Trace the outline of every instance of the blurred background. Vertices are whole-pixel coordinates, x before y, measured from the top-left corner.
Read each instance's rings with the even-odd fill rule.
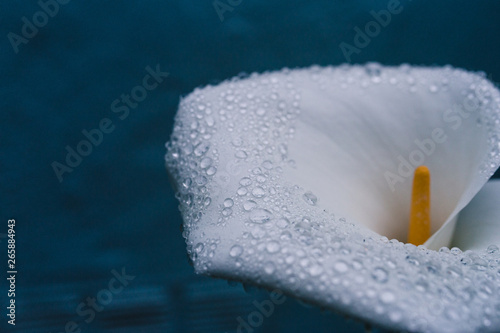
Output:
[[[475,71],[483,71],[493,81],[500,82],[500,19],[500,1],[487,1],[316,1],[306,0],[112,1],[43,0],[37,1],[5,1],[0,4],[0,82],[0,187],[0,250],[2,262],[0,331],[39,332],[280,332],[364,332],[365,324],[313,307],[307,307],[290,298],[276,307],[269,317],[257,314],[256,304],[271,299],[267,291],[245,290],[242,285],[196,275],[188,262],[180,227],[182,220],[164,166],[164,143],[169,139],[179,99],[197,87],[216,83],[239,74],[308,66],[377,61],[383,64],[451,65]],[[7,325],[7,221],[16,219],[16,326]],[[362,43],[356,44],[356,34],[390,5],[398,10]],[[86,134],[94,133],[94,144],[85,147]],[[69,152],[79,150],[87,155],[66,159]],[[100,137],[93,129],[105,129]]]

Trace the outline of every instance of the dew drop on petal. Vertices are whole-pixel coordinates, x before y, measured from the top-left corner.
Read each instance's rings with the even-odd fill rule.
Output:
[[[270,274],[274,273],[275,269],[275,267],[273,263],[269,262],[268,262],[264,265],[264,269],[265,273]]]
[[[388,304],[394,302],[396,298],[394,294],[390,291],[385,291],[380,294],[380,299],[383,303]]]
[[[304,201],[310,205],[315,206],[318,200],[316,196],[311,192],[309,191],[310,192],[306,192],[303,196]]]
[[[194,251],[199,254],[204,250],[204,245],[203,243],[199,243],[194,247]]]
[[[205,176],[200,176],[202,175],[195,177],[195,183],[199,186],[203,186],[203,185],[207,184],[208,180]]]
[[[344,273],[348,271],[348,265],[343,261],[341,260],[334,263],[333,267],[336,271],[340,273]]]
[[[230,208],[224,208],[222,211],[222,215],[226,217],[231,215],[232,213],[232,209]]]
[[[239,151],[235,154],[235,158],[236,157],[240,159],[243,159],[247,158],[248,154],[245,151],[241,150]]]
[[[186,178],[182,183],[182,188],[187,190],[188,189],[189,189],[192,183],[192,179],[190,178]]]
[[[217,169],[213,166],[209,167],[206,171],[206,174],[210,176],[214,175],[216,173]]]
[[[251,211],[250,216],[250,221],[254,223],[260,224],[268,222],[271,218],[272,217],[272,213],[268,210],[259,208],[260,209],[255,209]]]
[[[237,193],[239,196],[243,196],[247,194],[248,192],[247,188],[243,187],[239,187],[241,188],[238,188]]]
[[[275,253],[279,251],[281,247],[280,248],[280,244],[276,241],[269,241],[266,245],[266,249],[268,253]]]
[[[211,166],[212,164],[212,159],[210,157],[207,157],[203,158],[200,162],[200,167],[203,169],[205,169]]]
[[[200,142],[202,143],[198,144],[194,150],[194,154],[197,156],[201,156],[205,154],[209,149],[210,146],[208,142]]]
[[[252,195],[257,198],[261,198],[261,197],[265,196],[265,190],[261,187],[257,186],[259,187],[255,187],[252,191]]]
[[[252,200],[250,200],[246,201],[243,205],[243,209],[246,211],[250,211],[256,207],[257,205],[257,203],[256,202]]]
[[[494,254],[499,252],[499,247],[495,245],[490,245],[489,247],[488,245],[487,252],[490,254]]]
[[[273,163],[271,161],[267,160],[262,163],[262,167],[268,170],[271,170],[273,167]]]
[[[238,147],[239,147],[243,144],[243,140],[241,138],[237,138],[232,141],[233,146]]]
[[[374,280],[379,283],[383,283],[387,282],[388,278],[388,274],[386,270],[384,268],[378,267],[372,271],[371,275]]]
[[[207,116],[205,119],[206,122],[209,127],[212,127],[215,123],[215,121],[213,117],[211,116]]]
[[[256,178],[257,182],[261,183],[265,183],[266,181],[266,177],[262,175],[258,175]]]
[[[287,241],[291,239],[292,239],[292,234],[288,231],[283,231],[280,236],[280,240]]]
[[[323,271],[323,269],[320,265],[314,264],[316,265],[312,265],[309,269],[309,272],[311,276],[316,276],[320,275]]]
[[[242,247],[238,245],[233,245],[235,246],[232,246],[229,252],[229,255],[234,258],[238,257],[243,253],[243,249]]]
[[[290,223],[288,219],[286,218],[280,218],[276,223],[277,226],[282,229],[286,228]]]
[[[246,187],[252,184],[252,180],[250,178],[246,177],[245,177],[241,179],[239,183],[241,184],[239,185]]]

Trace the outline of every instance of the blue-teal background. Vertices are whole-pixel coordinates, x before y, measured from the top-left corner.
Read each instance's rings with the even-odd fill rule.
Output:
[[[270,299],[263,291],[245,292],[241,285],[229,286],[227,282],[195,275],[188,262],[180,230],[181,218],[164,166],[164,143],[169,139],[179,99],[197,87],[220,81],[240,73],[319,65],[335,65],[347,62],[339,46],[341,42],[353,44],[356,26],[362,29],[373,19],[369,11],[386,9],[389,1],[221,0],[229,9],[219,16],[212,1],[156,0],[128,1],[65,0],[53,17],[15,51],[8,37],[9,32],[22,36],[23,17],[32,22],[41,7],[36,1],[3,1],[0,5],[0,234],[1,281],[0,286],[0,330],[24,332],[64,332],[67,321],[74,321],[82,332],[234,332],[238,326],[238,317],[245,319],[256,310],[253,302]],[[386,64],[451,65],[467,69],[484,71],[494,82],[500,82],[500,2],[496,1],[401,1],[402,10],[357,54],[352,54],[351,63],[377,61]],[[364,332],[363,324],[288,299],[283,305],[276,306],[273,314],[251,329],[256,332]],[[67,145],[74,148],[84,137],[81,131],[95,129],[103,118],[110,118],[116,128],[70,173],[65,173],[60,183],[51,165],[55,161],[64,163]],[[170,75],[122,120],[111,110],[111,103],[142,83],[147,66],[158,66]],[[17,326],[6,325],[6,305],[7,221],[16,218],[17,279],[16,284]],[[80,303],[106,289],[115,269],[136,277],[88,322],[75,311]]]

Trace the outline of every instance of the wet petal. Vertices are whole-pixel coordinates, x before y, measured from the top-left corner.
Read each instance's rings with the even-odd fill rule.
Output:
[[[487,248],[491,245],[498,247],[500,244],[500,180],[493,180],[488,182],[459,215],[457,226],[453,239],[453,245],[462,249],[479,250]]]
[[[188,249],[197,272],[281,289],[296,297],[392,328],[414,331],[491,331],[500,324],[499,275],[487,264],[496,256],[486,251],[430,251],[380,236],[405,238],[408,220],[412,170],[405,170],[403,165],[421,158],[432,174],[432,216],[435,231],[465,206],[498,166],[498,130],[499,92],[479,75],[451,68],[435,69],[404,66],[393,68],[370,64],[366,66],[315,68],[254,75],[197,90],[181,102],[172,138],[167,147],[167,166],[177,186]],[[449,242],[445,234],[452,234],[453,223],[449,222],[431,241],[433,246]],[[469,99],[474,107],[461,113],[454,105],[464,105]],[[208,157],[211,161],[209,169],[203,159]]]

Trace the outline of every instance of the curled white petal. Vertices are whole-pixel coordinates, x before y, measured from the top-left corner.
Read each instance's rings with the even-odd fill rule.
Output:
[[[500,180],[496,180],[488,182],[459,215],[457,226],[453,239],[453,245],[462,249],[479,250],[487,248],[492,245],[489,251],[495,251],[500,245],[500,186]]]
[[[429,167],[432,179],[432,218],[435,234],[427,244],[432,249],[448,243],[454,227],[454,217],[475,195],[498,166],[498,119],[500,99],[498,90],[480,75],[451,68],[386,67],[371,63],[365,66],[346,66],[275,72],[227,81],[217,86],[198,89],[181,102],[172,138],[167,147],[166,163],[178,189],[188,249],[197,272],[249,282],[282,290],[296,297],[392,328],[414,331],[464,332],[477,330],[494,331],[500,324],[500,276],[494,262],[498,262],[498,255],[485,250],[462,252],[456,249],[436,252],[382,237],[405,239],[408,220],[412,170],[418,162]]]

